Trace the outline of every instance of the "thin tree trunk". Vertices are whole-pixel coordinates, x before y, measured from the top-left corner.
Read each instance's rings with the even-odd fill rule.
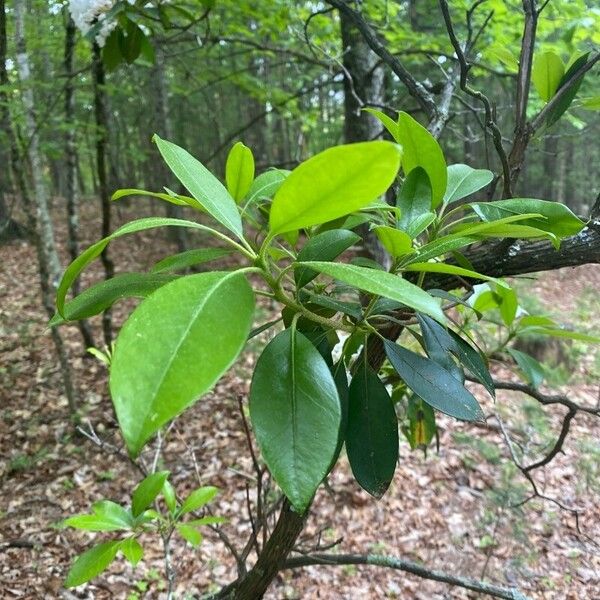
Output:
[[[25,115],[24,130],[27,140],[27,157],[31,167],[34,192],[33,204],[28,190],[22,166],[24,160],[17,159],[18,147],[12,128],[10,129],[13,158],[12,164],[14,172],[14,177],[19,186],[24,204],[36,242],[43,304],[49,317],[54,314],[54,296],[61,272],[55,245],[53,229],[48,207],[48,191],[43,178],[43,167],[39,145],[38,132],[35,120],[35,107],[31,81],[29,61],[26,47],[25,26],[25,7],[23,2],[16,2],[14,6],[17,54],[17,66],[22,87],[21,94]],[[77,400],[72,381],[69,363],[63,341],[58,329],[54,327],[51,332],[58,356],[65,391],[71,413],[75,415],[77,408]],[[0,11],[4,14],[5,9],[4,0],[0,0]],[[0,30],[0,38],[6,39],[6,28]],[[6,56],[0,56],[0,61],[5,64]]]
[[[107,148],[108,118],[106,108],[105,73],[100,48],[97,43],[93,43],[93,65],[94,97],[96,128],[96,168],[98,183],[98,191],[100,195],[102,220],[101,237],[105,237],[110,234],[111,224],[110,194],[107,179]],[[110,308],[103,311],[102,324],[105,344],[110,347],[112,340],[112,312]],[[101,260],[105,273],[105,279],[111,279],[114,274],[114,265],[109,255],[107,246],[101,254]]]
[[[65,29],[65,44],[64,65],[66,80],[64,91],[66,136],[65,137],[65,193],[67,213],[68,233],[68,247],[71,260],[75,260],[79,254],[78,225],[79,227],[78,206],[77,179],[77,153],[75,128],[73,72],[73,55],[75,44],[76,27],[69,11],[65,9],[66,24]],[[95,345],[89,325],[86,320],[79,320],[78,325],[86,348]],[[80,293],[80,281],[78,277],[73,283],[72,289],[75,296]]]

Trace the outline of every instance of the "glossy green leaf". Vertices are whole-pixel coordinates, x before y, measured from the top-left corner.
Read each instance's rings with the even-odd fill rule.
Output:
[[[577,234],[586,224],[562,203],[535,199],[518,198],[491,202],[470,204],[472,208],[483,221],[490,222],[516,215],[531,213],[542,214],[542,218],[536,217],[520,220],[519,224],[546,231],[562,238]]]
[[[319,262],[315,261],[308,263],[299,263],[364,291],[400,302],[406,306],[429,315],[441,322],[445,322],[445,317],[437,301],[420,288],[396,275],[383,271],[352,265],[339,263]]]
[[[447,167],[447,185],[443,200],[444,204],[451,203],[466,197],[480,190],[489,184],[493,179],[493,173],[485,169],[475,169],[465,164],[454,164]]]
[[[170,512],[173,513],[175,512],[177,505],[177,501],[175,489],[169,481],[165,480],[163,487],[162,494],[166,505]]]
[[[307,338],[292,327],[278,334],[265,348],[256,365],[250,391],[250,415],[255,434],[264,459],[275,480],[298,512],[304,512],[310,503],[317,488],[327,473],[337,447],[341,420],[341,410],[337,387],[327,363]]]
[[[114,559],[119,549],[119,541],[112,541],[99,544],[91,548],[78,557],[70,569],[64,584],[66,588],[76,587],[94,578],[107,568]]]
[[[349,390],[349,408],[346,435],[346,451],[354,477],[362,488],[376,498],[381,498],[392,481],[398,459],[398,423],[393,403],[384,385],[374,371],[363,361],[352,379]]]
[[[422,214],[415,217],[407,227],[406,231],[410,237],[414,239],[418,237],[422,232],[426,230],[429,225],[435,221],[436,217],[435,213],[431,212],[427,212]]]
[[[516,292],[509,286],[496,286],[496,292],[501,300],[499,308],[501,316],[505,325],[508,327],[512,324],[517,314],[518,308],[518,298]]]
[[[161,471],[149,475],[143,479],[133,492],[132,497],[132,513],[135,518],[143,513],[148,508],[149,508],[163,488],[165,482],[169,475],[169,471]]]
[[[548,114],[546,118],[546,126],[550,127],[559,120],[564,113],[568,110],[579,90],[585,76],[579,76],[579,78],[566,93],[562,96],[560,100]],[[562,78],[557,91],[564,86],[571,83],[579,70],[586,64],[589,57],[589,51],[573,61]]]
[[[423,214],[431,214],[432,202],[432,192],[431,185],[428,174],[422,167],[418,166],[408,173],[400,189],[396,202],[397,207],[400,211],[400,216],[397,222],[397,227],[407,232],[414,229],[416,219],[422,218]]]
[[[411,237],[403,231],[387,226],[375,226],[374,231],[381,243],[391,256],[396,258],[413,252],[412,241]]]
[[[418,248],[417,253],[413,256],[409,257],[407,263],[410,264],[414,262],[426,262],[434,258],[437,258],[469,245],[477,241],[477,237],[459,236],[451,235],[441,237]]]
[[[99,314],[119,300],[132,297],[143,298],[177,277],[173,275],[148,273],[129,273],[117,275],[110,280],[105,280],[91,286],[64,305],[64,318],[57,312],[50,321],[49,326],[59,325],[68,321],[83,319]]]
[[[109,531],[126,530],[131,528],[131,519],[126,520],[107,514],[89,514],[87,515],[79,515],[69,518],[64,521],[64,525],[70,527],[90,531]]]
[[[479,351],[474,348],[458,334],[452,330],[443,327],[431,319],[424,315],[417,315],[424,339],[429,340],[448,352],[452,353],[459,361],[486,389],[492,397],[496,396],[492,378],[489,372],[485,359]]]
[[[331,309],[337,312],[349,315],[356,320],[360,320],[362,317],[362,307],[360,303],[339,300],[322,294],[311,294],[310,299],[311,303],[316,304],[322,307]]]
[[[141,303],[127,320],[117,339],[111,365],[110,388],[118,420],[130,454],[135,457],[149,438],[163,425],[183,411],[210,389],[234,361],[245,344],[252,322],[254,307],[254,294],[242,273],[211,272],[182,277],[160,288]]]
[[[480,273],[461,267],[440,262],[422,262],[418,263],[413,263],[403,268],[407,271],[441,273],[459,276],[478,280],[491,281],[495,282],[499,286],[509,288],[508,284],[496,278],[484,275]]]
[[[343,252],[360,241],[360,236],[353,232],[345,229],[333,229],[318,234],[311,238],[300,251],[297,256],[297,261],[311,261],[315,260],[330,261],[335,259]],[[294,275],[297,288],[303,287],[315,278],[318,273],[313,270],[305,268],[296,268]]]
[[[151,271],[154,273],[160,273],[176,271],[185,269],[218,259],[231,254],[231,250],[219,248],[206,248],[202,249],[194,249],[182,252],[165,258],[153,265]]]
[[[525,380],[535,389],[539,388],[546,376],[545,370],[542,364],[534,358],[528,354],[510,347],[507,351],[517,364]]]
[[[180,510],[180,514],[183,515],[201,508],[213,499],[218,493],[218,488],[211,486],[205,486],[197,489],[190,493],[183,503]]]
[[[554,96],[560,84],[565,71],[565,67],[560,57],[555,53],[550,51],[540,54],[535,58],[531,75],[532,81],[538,93],[543,100],[547,102]]]
[[[237,142],[232,148],[228,155],[226,163],[226,182],[228,191],[235,201],[239,203],[244,198],[248,192],[254,179],[254,168],[255,170],[254,158],[251,149],[246,146],[241,142]]]
[[[129,563],[135,568],[139,562],[142,558],[144,553],[143,549],[139,542],[134,538],[128,538],[119,542],[119,549],[123,554]]]
[[[217,221],[241,239],[243,239],[243,234],[241,218],[234,200],[227,190],[215,176],[201,163],[185,150],[170,142],[163,140],[155,134],[153,138],[163,158],[171,170],[185,187]]]
[[[447,185],[447,175],[446,164],[443,153],[436,139],[420,124],[413,118],[405,112],[400,112],[398,119],[398,141],[402,146],[403,150],[402,167],[407,176],[414,168],[421,167],[425,170],[429,178],[432,190],[432,208],[436,208],[442,201]]]
[[[118,190],[112,195],[111,199],[113,202],[122,198],[134,195],[137,196],[145,196],[157,198],[176,205],[183,206],[187,206],[190,204],[177,195],[172,195],[165,193],[147,191],[142,189],[130,188],[126,189],[122,189]],[[191,198],[190,199],[199,210],[203,210],[203,207],[195,199]]]
[[[176,528],[178,532],[181,536],[194,547],[196,547],[200,545],[203,539],[201,533],[193,526],[186,524],[178,524]]]
[[[386,191],[394,181],[400,165],[401,149],[394,143],[383,141],[372,141],[338,146],[325,150],[302,163],[292,171],[276,193],[270,210],[270,229],[272,234],[280,234],[327,222],[364,208]]]
[[[112,240],[127,234],[134,233],[160,227],[170,226],[187,227],[201,230],[210,233],[215,231],[211,228],[191,221],[169,218],[150,217],[133,221],[124,225],[108,236],[91,245],[74,260],[67,268],[62,278],[57,291],[56,304],[58,312],[64,317],[64,310],[66,295],[69,289],[84,268],[101,254],[104,249]]]
[[[448,371],[432,360],[414,353],[386,339],[384,344],[387,357],[393,367],[409,388],[435,409],[458,419],[468,421],[479,421],[484,420],[484,415],[475,397]]]
[[[398,141],[398,123],[393,119],[383,112],[379,110],[372,108],[363,108],[362,110],[376,117],[390,134],[394,140]]]

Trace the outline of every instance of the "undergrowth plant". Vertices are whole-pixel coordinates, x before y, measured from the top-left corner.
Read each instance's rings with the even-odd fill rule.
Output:
[[[438,411],[464,421],[485,420],[485,413],[465,384],[465,373],[495,396],[486,354],[504,355],[534,388],[541,383],[545,372],[535,359],[509,346],[515,338],[527,334],[589,338],[563,329],[548,317],[531,315],[520,309],[516,293],[507,282],[475,272],[462,251],[489,238],[548,239],[558,247],[562,238],[578,233],[585,224],[561,203],[529,198],[482,202],[468,200],[493,180],[492,172],[460,164],[447,165],[438,142],[407,113],[400,113],[397,121],[373,110],[394,139],[335,146],[315,155],[292,170],[270,169],[256,176],[252,151],[241,143],[233,145],[226,164],[225,185],[188,152],[169,141],[153,137],[161,156],[190,195],[129,189],[116,192],[114,200],[129,195],[148,195],[184,208],[201,219],[145,218],[130,222],[88,248],[67,269],[58,289],[55,325],[96,315],[123,297],[144,298],[121,328],[113,350],[105,355],[110,367],[110,391],[120,429],[130,456],[135,459],[162,428],[205,395],[228,370],[253,337],[268,330],[273,335],[256,361],[249,396],[249,419],[265,465],[296,513],[306,514],[318,489],[345,449],[356,483],[377,499],[382,497],[393,479],[399,452],[399,430],[413,448],[427,448],[435,437]],[[93,514],[67,519],[67,525],[94,531],[117,532],[119,536],[94,547],[76,560],[65,585],[76,586],[99,574],[120,551],[134,564],[142,556],[137,534],[151,529],[165,535],[176,531],[193,544],[200,543],[199,527],[220,519],[200,516],[186,521],[182,517],[202,507],[217,490],[205,487],[179,503],[165,471],[151,474],[134,490],[131,508],[104,501],[94,505]],[[196,248],[161,260],[147,273],[125,273],[95,285],[67,302],[68,289],[86,266],[99,256],[112,240],[128,234],[161,227],[187,227],[213,237],[218,246]],[[375,235],[389,256],[386,266],[351,252],[362,242],[361,235]],[[264,323],[255,323],[256,295],[268,297],[280,307],[280,318]],[[189,269],[232,254],[239,258],[231,268],[190,274]],[[368,357],[377,344],[388,358],[381,368]],[[491,338],[479,336],[483,326],[497,327],[502,333]],[[397,199],[393,206],[382,200],[391,187]],[[466,284],[468,293],[455,292]]]

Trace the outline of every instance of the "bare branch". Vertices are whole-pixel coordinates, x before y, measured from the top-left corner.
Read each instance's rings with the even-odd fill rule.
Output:
[[[490,584],[467,577],[461,577],[435,570],[431,570],[414,562],[390,556],[349,554],[326,554],[320,553],[316,554],[289,558],[283,565],[283,569],[291,569],[314,565],[330,566],[353,565],[366,565],[384,567],[407,572],[422,578],[436,581],[474,591],[489,596],[511,600],[527,600],[526,596],[514,588],[506,588]]]

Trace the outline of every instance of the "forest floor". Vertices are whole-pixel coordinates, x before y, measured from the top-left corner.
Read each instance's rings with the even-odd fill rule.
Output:
[[[440,452],[411,452],[405,440],[401,445],[401,457],[392,486],[381,501],[374,501],[354,483],[347,462],[343,457],[329,479],[329,487],[318,492],[301,544],[305,549],[342,540],[332,551],[388,554],[423,563],[430,568],[516,587],[533,599],[600,600],[600,436],[596,419],[578,414],[562,454],[535,476],[543,493],[577,509],[579,517],[549,501],[533,500],[517,508],[512,505],[529,494],[527,484],[511,464],[493,415],[486,426],[469,425],[440,417]],[[96,536],[60,527],[65,517],[89,511],[92,502],[106,498],[125,503],[139,476],[127,461],[72,431],[57,363],[40,301],[34,248],[21,240],[0,246],[0,598],[164,598],[163,561],[160,543],[147,539],[145,557],[135,571],[121,559],[93,583],[66,594],[60,587],[73,558],[88,547]],[[216,513],[229,519],[222,529],[241,548],[251,530],[246,511],[246,483],[253,475],[237,399],[248,392],[248,374],[259,346],[256,342],[214,390],[176,422],[164,444],[162,466],[172,471],[172,480],[181,495],[201,483],[222,488],[213,506]],[[478,598],[475,594],[400,572],[370,567],[312,567],[284,573],[266,596],[271,599],[364,599],[398,598],[426,600]],[[530,303],[544,307],[562,322],[578,323],[588,331],[600,332],[600,265],[543,274],[520,284]],[[235,578],[235,561],[216,534],[209,530],[197,551],[180,540],[173,541],[173,556],[177,575],[177,598],[190,598],[217,589]],[[83,424],[111,443],[121,444],[107,389],[107,375],[103,364],[85,353],[76,326],[63,328],[80,396]],[[479,393],[487,415],[500,410],[513,433],[538,457],[561,425],[562,409],[542,411],[537,404],[513,393],[499,392],[496,404]],[[572,343],[559,352],[553,372],[554,385],[580,403],[598,403],[598,356],[591,348]],[[110,249],[119,271],[143,270],[175,249],[163,233],[152,230],[116,242]],[[85,244],[96,241],[99,229],[92,203],[83,204],[82,237]],[[150,214],[150,206],[139,203],[117,208],[114,224]],[[115,323],[120,324],[132,305],[124,301],[115,308]],[[84,286],[101,275],[98,262],[85,272]],[[57,230],[63,264],[67,264],[64,229]],[[100,338],[99,318],[91,320],[97,342]],[[270,309],[268,305],[256,321],[263,322]],[[65,222],[62,213],[56,212],[55,222]]]

